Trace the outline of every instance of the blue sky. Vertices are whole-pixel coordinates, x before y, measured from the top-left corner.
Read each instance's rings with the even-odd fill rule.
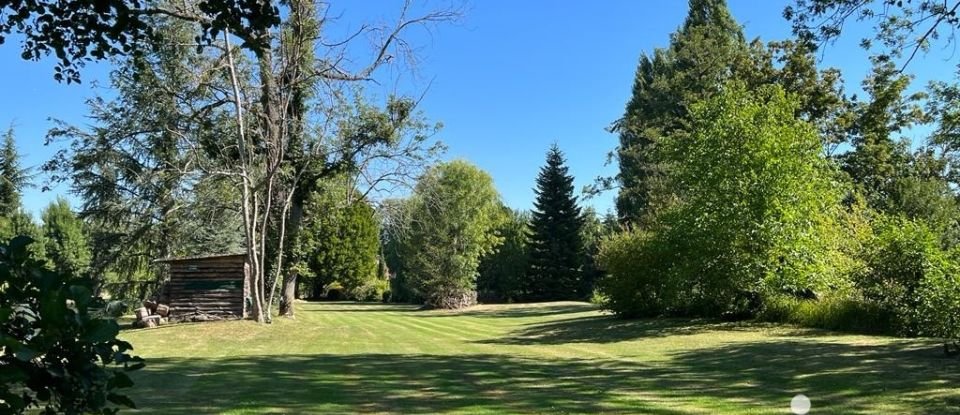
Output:
[[[429,119],[445,124],[440,137],[449,147],[447,158],[465,158],[491,173],[507,205],[525,210],[532,206],[534,181],[548,146],[556,141],[565,152],[578,190],[599,175],[612,175],[617,167],[605,165],[607,153],[616,146],[616,137],[604,129],[620,116],[629,95],[636,63],[640,54],[667,45],[669,34],[681,24],[686,12],[686,0],[654,1],[609,0],[604,2],[475,0],[467,5],[462,21],[410,33],[409,39],[418,49],[417,77],[399,76],[391,70],[381,72],[381,82],[367,89],[383,95],[394,92],[419,95],[426,91],[421,107]],[[88,65],[82,85],[57,84],[52,78],[53,60],[22,62],[17,40],[11,39],[0,47],[0,77],[5,84],[5,95],[0,101],[0,128],[13,124],[26,165],[39,166],[57,149],[42,145],[45,133],[51,126],[50,117],[81,124],[86,122],[84,100],[93,95],[96,82],[104,84],[109,64]],[[789,37],[789,24],[780,16],[787,1],[730,0],[730,8],[750,39],[778,40]],[[856,89],[870,67],[866,54],[857,47],[860,29],[855,24],[843,40],[824,51],[822,64],[843,69],[848,89]],[[335,3],[332,15],[342,15],[335,31],[343,33],[369,19],[389,19],[387,1]],[[920,56],[909,67],[917,76],[916,87],[932,79],[950,79],[954,68],[949,51],[936,51]],[[36,213],[58,194],[67,194],[68,188],[61,186],[49,192],[29,188],[23,197],[27,209]],[[584,202],[603,212],[612,207],[613,192]]]

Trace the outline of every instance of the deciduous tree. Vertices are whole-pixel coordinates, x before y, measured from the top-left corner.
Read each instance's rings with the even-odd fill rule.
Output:
[[[409,201],[408,229],[403,238],[403,269],[429,306],[441,308],[460,308],[476,303],[476,279],[481,258],[492,251],[503,239],[496,234],[496,229],[503,220],[499,196],[489,175],[476,167],[464,161],[456,160],[433,167],[419,180]]]

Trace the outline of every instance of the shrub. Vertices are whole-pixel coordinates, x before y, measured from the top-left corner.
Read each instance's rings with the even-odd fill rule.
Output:
[[[800,326],[823,329],[874,334],[895,334],[890,331],[893,315],[875,304],[861,300],[839,296],[834,296],[817,299],[802,299],[781,295],[765,297],[763,306],[758,314],[757,319],[761,321],[795,324]]]
[[[373,278],[366,281],[361,286],[348,290],[347,294],[352,299],[362,302],[379,302],[383,301],[385,293],[389,292],[390,288],[390,283],[386,280]]]
[[[668,270],[664,265],[670,261],[671,251],[650,233],[637,230],[629,230],[602,240],[598,255],[598,261],[601,267],[607,271],[607,275],[600,280],[598,285],[604,296],[602,307],[625,317],[650,317],[668,313],[676,303],[676,288],[666,274]]]
[[[595,288],[592,292],[590,297],[588,298],[588,302],[595,305],[602,306],[608,302],[609,300],[608,296],[602,292],[599,288]]]
[[[941,249],[938,236],[923,223],[902,218],[881,217],[876,222],[874,237],[866,246],[863,254],[865,267],[856,275],[856,282],[866,298],[894,316],[894,330],[902,335],[923,335],[945,337],[957,337],[960,326],[960,283],[958,275],[960,264],[956,259]]]
[[[116,392],[133,384],[125,372],[143,367],[142,359],[128,355],[133,346],[116,338],[120,328],[115,320],[92,318],[89,309],[104,307],[105,303],[92,294],[92,283],[88,280],[69,278],[45,269],[28,252],[29,238],[19,236],[6,245],[0,245],[0,413],[19,413],[36,409],[46,413],[117,413],[117,405],[134,407],[133,401]]]
[[[949,272],[937,272],[927,276],[921,284],[918,291],[918,296],[921,300],[916,313],[916,317],[918,325],[918,335],[955,339],[960,339],[960,273],[960,269],[955,262],[950,262]]]
[[[877,220],[874,238],[867,243],[863,254],[865,267],[856,275],[856,283],[867,299],[878,305],[882,309],[896,316],[894,329],[897,333],[906,335],[917,334],[916,322],[911,320],[919,304],[917,291],[926,273],[930,271],[931,261],[942,262],[941,254],[934,235],[922,224],[904,219],[882,217]]]

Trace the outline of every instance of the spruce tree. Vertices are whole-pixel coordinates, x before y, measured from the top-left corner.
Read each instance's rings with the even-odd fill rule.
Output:
[[[20,210],[21,204],[21,191],[26,184],[28,179],[27,170],[22,168],[20,164],[20,156],[15,145],[13,129],[11,127],[4,135],[4,140],[2,149],[0,149],[0,217],[7,218],[11,218]]]
[[[527,296],[532,300],[541,301],[579,299],[586,295],[582,291],[583,245],[582,236],[583,219],[574,194],[573,178],[569,173],[561,151],[555,143],[547,153],[546,164],[541,170],[537,179],[536,198],[530,224],[530,263],[527,274]]]

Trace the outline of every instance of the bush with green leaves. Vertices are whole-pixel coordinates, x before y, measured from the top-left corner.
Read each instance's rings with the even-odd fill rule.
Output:
[[[665,277],[670,263],[677,259],[674,250],[652,233],[638,230],[628,230],[602,240],[598,256],[599,265],[608,273],[597,283],[602,294],[595,296],[601,301],[604,308],[611,310],[624,317],[653,317],[669,313],[675,308],[679,288],[676,281]]]
[[[866,245],[863,253],[865,266],[856,276],[856,282],[865,297],[896,317],[894,330],[900,335],[917,335],[960,338],[960,261],[941,248],[939,236],[923,223],[900,217],[880,217],[875,224],[874,236]]]
[[[134,385],[126,372],[143,367],[143,360],[130,354],[132,345],[117,338],[119,327],[115,320],[92,317],[90,309],[104,307],[104,302],[93,295],[90,281],[65,276],[48,270],[29,254],[28,246],[32,241],[26,237],[18,237],[4,245],[0,244],[0,413],[20,413],[29,412],[78,414],[85,413],[113,414],[122,406],[134,408],[134,403],[119,391]]]
[[[683,201],[664,218],[666,231],[684,253],[683,259],[670,274],[686,282],[686,306],[698,314],[744,313],[757,306],[756,297],[768,290],[792,293],[823,290],[832,274],[831,249],[834,209],[839,206],[840,196],[833,183],[830,168],[822,152],[820,140],[811,124],[798,118],[798,99],[788,95],[777,85],[749,89],[740,83],[727,84],[718,96],[692,106],[692,134],[671,136],[662,143],[663,156],[671,166],[668,176]]]
[[[919,335],[949,339],[960,340],[960,265],[954,257],[944,269],[929,273],[918,288],[918,296],[921,300],[915,312]]]
[[[390,284],[389,280],[377,278],[374,278],[364,282],[361,286],[354,287],[347,291],[348,297],[354,300],[362,302],[380,302],[384,301],[385,296],[389,297],[390,289]]]

